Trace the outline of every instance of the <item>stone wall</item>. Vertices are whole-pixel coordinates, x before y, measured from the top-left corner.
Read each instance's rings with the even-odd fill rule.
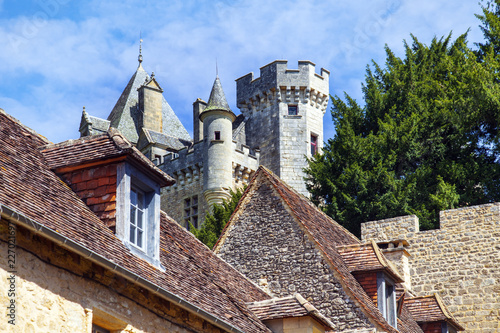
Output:
[[[6,241],[7,225],[5,220],[0,220],[0,291],[0,303],[2,307],[0,325],[0,332],[59,332],[90,333],[93,320],[101,325],[105,324],[115,332],[199,332],[203,331],[216,333],[221,331],[193,314],[132,284],[124,279],[53,243],[35,235],[23,228],[18,227],[16,240],[15,291],[16,316],[14,325],[7,323],[6,308],[10,301],[7,292],[10,283],[8,279],[11,275],[7,255],[8,247]]]
[[[319,311],[333,322],[335,331],[368,328],[372,327],[367,318],[345,293],[340,283],[335,277],[330,266],[324,259],[321,253],[315,248],[315,244],[311,241],[283,205],[281,199],[270,186],[264,183],[250,195],[252,199],[245,203],[237,221],[229,231],[230,236],[225,239],[223,245],[218,251],[218,255],[250,279],[268,289],[274,297],[282,297],[292,295],[298,292],[315,306]]]
[[[193,174],[191,172],[187,178],[185,174],[178,173],[174,174],[174,178],[178,181],[174,185],[162,189],[161,202],[161,209],[181,225],[186,228],[184,208],[185,199],[189,198],[198,197],[198,221],[199,225],[203,222],[205,214],[208,212],[208,205],[203,195],[203,176],[202,169],[195,169],[198,171]]]
[[[438,293],[458,321],[466,328],[466,332],[500,332],[500,202],[445,211],[440,213],[440,230],[419,231],[417,216],[408,216],[370,222],[362,224],[362,240],[384,241],[400,239],[406,239],[409,244],[408,251],[411,256],[408,258],[411,278],[411,287],[418,296]]]

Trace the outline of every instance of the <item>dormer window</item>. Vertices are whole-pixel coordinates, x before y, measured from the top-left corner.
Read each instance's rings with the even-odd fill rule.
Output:
[[[134,254],[150,262],[154,265],[160,267],[159,257],[160,203],[160,186],[149,177],[132,165],[128,163],[124,163],[118,166],[117,179],[118,184],[117,189],[117,209],[116,234],[130,250]]]
[[[382,272],[377,272],[377,299],[378,307],[383,316],[392,327],[397,328],[396,299],[395,284],[392,279]]]

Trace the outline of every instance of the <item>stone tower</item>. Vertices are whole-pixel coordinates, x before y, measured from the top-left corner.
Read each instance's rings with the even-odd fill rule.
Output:
[[[214,204],[219,204],[230,197],[229,191],[233,186],[232,168],[233,142],[233,138],[232,125],[236,117],[230,109],[221,85],[218,76],[215,80],[206,108],[200,114],[200,119],[203,123],[204,149],[205,153],[203,159],[204,171],[203,194],[208,205],[210,207]]]
[[[287,61],[278,60],[260,68],[260,77],[256,78],[250,73],[236,80],[237,84],[237,104],[246,120],[246,133],[247,145],[252,149],[260,149],[260,164],[264,165],[270,169],[285,182],[304,195],[308,195],[305,184],[303,170],[307,165],[306,157],[310,157],[322,148],[323,142],[323,117],[327,106],[329,93],[329,71],[322,68],[320,75],[315,73],[315,64],[309,61],[299,61],[297,70],[287,70]]]

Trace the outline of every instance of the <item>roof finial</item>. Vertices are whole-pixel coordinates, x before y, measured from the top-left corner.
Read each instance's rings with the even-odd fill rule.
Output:
[[[142,41],[143,43],[142,36],[142,30],[140,33],[140,43],[139,54],[138,58],[139,64],[141,64],[143,60],[142,53]]]

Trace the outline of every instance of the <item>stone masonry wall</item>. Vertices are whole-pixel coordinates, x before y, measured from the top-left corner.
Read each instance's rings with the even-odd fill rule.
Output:
[[[161,209],[181,225],[187,227],[184,219],[185,215],[184,210],[185,209],[184,205],[185,199],[190,198],[194,196],[198,196],[198,221],[199,225],[203,222],[205,214],[208,212],[208,205],[203,195],[203,173],[199,173],[185,178],[185,174],[181,179],[180,174],[176,174],[177,181],[174,185],[162,189],[161,202]]]
[[[109,322],[118,322],[122,325],[120,329],[109,327],[114,332],[138,333],[143,332],[208,332],[219,333],[219,329],[169,302],[149,293],[106,270],[36,235],[32,235],[30,231],[18,227],[17,234],[15,286],[15,296],[16,312],[15,325],[8,324],[7,305],[10,301],[7,292],[11,283],[8,279],[11,275],[7,255],[8,247],[6,241],[7,225],[5,220],[0,220],[0,263],[0,301],[1,309],[0,332],[59,332],[90,333],[93,320],[104,314],[103,320]]]
[[[285,208],[274,190],[264,183],[252,196],[252,200],[247,203],[237,222],[229,232],[231,237],[227,237],[218,255],[246,276],[255,282],[267,287],[274,297],[282,297],[298,293],[307,299],[323,314],[335,324],[334,331],[367,328],[372,327],[367,318],[344,292],[341,285],[334,276],[329,265]]]
[[[448,308],[461,324],[466,328],[466,332],[500,332],[500,202],[445,211],[440,213],[440,229],[427,231],[419,231],[417,216],[408,216],[364,223],[362,227],[362,239],[380,241],[406,239],[410,245],[408,250],[410,254],[409,261],[412,289],[419,296],[437,293],[441,296]]]

